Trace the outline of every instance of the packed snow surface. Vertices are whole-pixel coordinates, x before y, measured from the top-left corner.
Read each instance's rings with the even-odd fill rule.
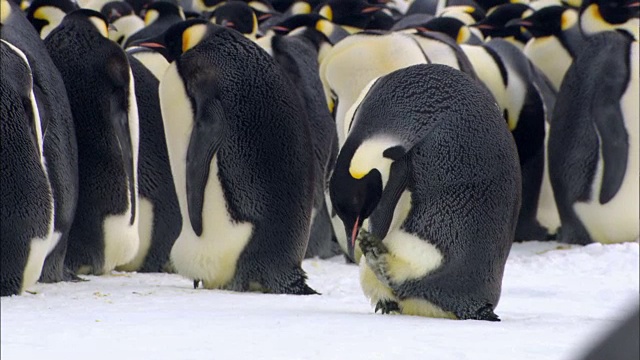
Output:
[[[534,242],[514,245],[506,267],[501,300],[496,310],[502,322],[462,321],[376,314],[360,290],[358,266],[345,264],[342,258],[306,260],[303,265],[309,276],[309,283],[321,296],[290,296],[194,289],[191,281],[177,275],[159,274],[113,273],[102,277],[87,276],[88,281],[79,283],[35,284],[33,293],[1,299],[1,359],[201,359],[474,359],[568,359],[575,359],[585,347],[604,334],[638,302],[639,282],[639,247],[637,242],[612,245],[567,246],[552,242]]]

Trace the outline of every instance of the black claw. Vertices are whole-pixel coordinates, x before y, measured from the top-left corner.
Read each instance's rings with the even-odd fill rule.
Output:
[[[476,319],[479,320],[498,322],[500,321],[499,317],[494,313],[492,305],[489,304],[477,311],[476,315]]]
[[[379,301],[378,301],[375,308],[374,313],[377,313],[379,309],[380,311],[381,309],[381,314],[389,314],[393,312],[400,312],[399,304],[397,302],[390,300],[381,300]]]
[[[201,281],[202,280],[194,280],[193,283],[194,289],[197,289],[198,288]]]

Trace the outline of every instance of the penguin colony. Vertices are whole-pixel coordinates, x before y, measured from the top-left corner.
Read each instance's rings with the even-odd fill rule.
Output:
[[[573,244],[632,242],[639,237],[639,2],[628,0],[474,0],[258,0],[254,1],[102,0],[0,0],[1,30],[1,234],[0,295],[21,294],[36,282],[81,281],[80,274],[102,275],[111,271],[173,272],[193,280],[194,287],[289,294],[318,294],[308,286],[301,265],[303,258],[344,255],[346,261],[359,263],[361,286],[376,312],[495,321],[504,268],[513,241],[552,240]]]

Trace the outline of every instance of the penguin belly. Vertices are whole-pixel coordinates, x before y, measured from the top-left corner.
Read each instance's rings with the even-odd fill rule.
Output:
[[[639,221],[640,213],[640,171],[639,158],[640,146],[639,141],[640,127],[639,123],[640,113],[638,106],[639,91],[638,42],[631,42],[630,57],[630,80],[620,102],[629,144],[627,167],[624,179],[616,195],[607,204],[600,204],[598,200],[602,183],[603,173],[603,163],[602,150],[600,150],[592,190],[592,199],[587,202],[579,202],[574,204],[574,210],[594,241],[605,243],[623,242],[636,240],[640,233],[640,225]]]
[[[233,278],[239,257],[251,238],[253,231],[253,224],[246,222],[237,222],[233,220],[227,210],[224,192],[220,181],[216,155],[211,162],[208,182],[204,193],[203,212],[203,231],[200,237],[196,235],[190,224],[186,222],[181,233],[171,251],[171,260],[177,272],[188,278],[202,280],[204,287],[208,289],[222,288],[230,282]],[[181,211],[185,219],[188,219],[186,192],[179,190],[179,199]],[[186,190],[186,182],[180,184],[176,180],[176,187]],[[186,157],[186,147],[184,152]]]
[[[565,75],[573,60],[571,54],[565,49],[557,38],[553,36],[539,38],[534,38],[527,43],[523,50],[524,54],[528,57],[530,61],[544,73],[554,86],[556,90],[560,89],[560,86]]]
[[[536,217],[541,226],[545,227],[549,234],[556,234],[561,223],[550,180],[548,153],[548,143],[550,127],[549,123],[545,122],[545,141],[544,145],[545,153],[545,162],[544,164],[542,181],[538,203],[538,209]]]

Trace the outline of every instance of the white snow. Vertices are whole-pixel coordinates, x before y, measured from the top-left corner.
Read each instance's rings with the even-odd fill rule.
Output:
[[[309,284],[323,295],[301,297],[193,289],[191,281],[176,275],[117,273],[99,277],[87,276],[90,281],[79,283],[37,284],[31,289],[37,293],[1,299],[1,355],[2,359],[164,359],[448,359],[570,359],[608,330],[638,301],[639,283],[639,243],[558,248],[558,243],[533,243],[515,244],[506,267],[501,301],[496,310],[502,321],[498,323],[433,319],[405,316],[375,314],[360,289],[357,266],[344,264],[342,258],[304,261],[303,265],[309,276]]]

